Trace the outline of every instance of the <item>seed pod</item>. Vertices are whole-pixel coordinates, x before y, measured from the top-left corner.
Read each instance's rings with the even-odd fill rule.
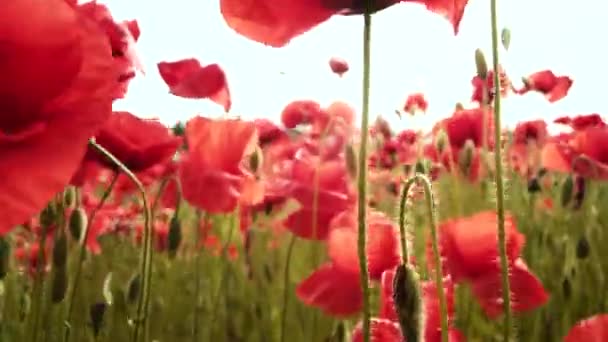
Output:
[[[410,341],[417,342],[422,341],[424,334],[424,315],[419,284],[418,274],[409,266],[400,265],[396,270],[393,286],[393,299],[400,326],[406,341]]]
[[[89,311],[90,315],[91,323],[91,327],[93,331],[94,336],[97,337],[102,328],[104,315],[108,305],[104,302],[99,302],[92,305],[91,306]]]
[[[127,302],[131,304],[136,302],[139,296],[139,292],[141,291],[141,282],[140,275],[138,274],[134,274],[136,275],[133,275],[129,282],[127,286]]]
[[[574,183],[573,179],[571,175],[568,175],[562,184],[561,195],[561,203],[562,207],[566,208],[568,206],[572,199],[574,187]]]
[[[168,252],[170,257],[174,257],[182,241],[182,237],[181,222],[176,213],[171,219],[169,227],[168,238]]]
[[[85,210],[82,208],[76,208],[71,214],[69,220],[69,230],[71,235],[75,240],[80,241],[83,236],[88,224],[88,219]]]
[[[172,128],[172,133],[176,136],[184,136],[185,132],[185,127],[183,123],[181,122],[177,122]]]
[[[57,304],[61,302],[65,297],[67,290],[68,280],[67,267],[55,267],[53,270],[53,274],[51,288],[51,297],[52,303]]]
[[[58,268],[65,268],[67,263],[67,240],[66,235],[63,231],[59,231],[54,243],[52,255],[52,261],[53,267]]]
[[[480,49],[476,49],[475,54],[475,61],[477,73],[478,77],[480,77],[484,81],[487,77],[488,72],[488,68],[485,56],[482,50]]]
[[[590,254],[590,244],[585,235],[581,236],[577,243],[576,248],[576,255],[578,259],[586,259]]]
[[[255,151],[252,153],[249,159],[249,166],[251,170],[254,174],[258,172],[261,168],[263,164],[263,155],[261,149],[258,147],[256,147]]]
[[[501,33],[501,40],[503,47],[507,50],[509,49],[511,41],[511,33],[510,29],[504,27]]]
[[[7,237],[0,237],[0,279],[3,279],[5,277],[9,270],[10,252],[10,245],[6,238]]]
[[[353,179],[357,177],[358,168],[357,165],[357,157],[356,153],[352,144],[347,144],[345,148],[345,158],[346,162],[347,170],[349,174]]]

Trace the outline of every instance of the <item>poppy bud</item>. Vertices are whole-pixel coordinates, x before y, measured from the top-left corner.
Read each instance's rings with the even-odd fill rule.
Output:
[[[169,227],[168,238],[168,252],[170,257],[174,257],[181,243],[182,238],[181,223],[176,213],[171,219]]]
[[[82,208],[76,208],[71,214],[69,220],[69,230],[71,235],[74,240],[80,241],[84,235],[83,233],[86,228],[88,224],[88,219],[85,210]]]
[[[130,303],[135,303],[137,300],[139,296],[139,292],[141,291],[141,281],[139,273],[132,276],[132,277],[129,281],[127,287],[127,302]]]
[[[475,62],[476,66],[477,76],[483,80],[486,80],[488,72],[488,68],[486,60],[483,51],[480,49],[476,49],[475,52]]]
[[[427,168],[424,162],[425,161],[420,159],[416,161],[415,168],[415,172],[421,174],[426,174],[427,172]]]
[[[464,105],[462,103],[458,102],[459,103],[456,103],[455,107],[455,111],[458,111],[456,112],[464,110]]]
[[[585,178],[581,177],[576,177],[575,182],[575,190],[573,198],[574,200],[573,207],[576,211],[582,207],[584,201],[586,190],[586,182]]]
[[[568,277],[564,277],[563,281],[562,282],[562,291],[565,299],[569,299],[571,295],[572,291],[572,286],[570,281]]]
[[[578,241],[576,247],[576,255],[578,259],[586,259],[590,254],[590,244],[587,238],[583,235]]]
[[[349,174],[353,179],[357,177],[357,173],[358,169],[357,164],[357,157],[356,153],[352,144],[347,144],[345,148],[345,158],[346,162],[347,170]]]
[[[91,327],[93,331],[94,336],[97,337],[102,327],[103,322],[103,318],[107,307],[107,304],[103,302],[99,302],[92,305],[91,306],[89,311],[90,315],[91,323]]]
[[[473,141],[469,139],[465,143],[465,144],[460,152],[458,161],[461,170],[464,175],[469,175],[470,169],[472,165],[474,156],[474,152],[475,148]]]
[[[571,175],[568,175],[562,184],[561,195],[561,204],[563,208],[567,207],[570,202],[571,202],[573,193],[574,185],[574,181]]]
[[[446,132],[442,129],[437,133],[436,137],[435,146],[439,154],[442,154],[445,150],[447,146],[449,139],[449,138]]]
[[[4,278],[8,272],[9,268],[10,254],[10,245],[8,241],[7,241],[5,237],[0,237],[0,279]]]
[[[400,326],[406,341],[418,342],[422,340],[424,332],[424,315],[421,298],[418,276],[412,267],[404,265],[399,265],[396,270],[393,286],[393,297],[395,309],[397,314]]]
[[[67,291],[68,277],[67,273],[67,269],[65,265],[62,267],[55,267],[53,270],[53,274],[51,288],[51,299],[52,303],[56,304],[61,302],[64,298]]]
[[[42,227],[48,227],[52,225],[56,222],[57,214],[57,210],[56,206],[54,202],[50,202],[40,214],[40,223]]]
[[[541,187],[537,177],[529,179],[527,189],[528,187],[528,192],[533,193],[539,192],[541,191]]]
[[[249,166],[251,170],[253,173],[257,173],[258,171],[261,167],[263,163],[263,155],[261,149],[258,147],[256,147],[255,151],[252,153],[249,159]]]
[[[69,186],[64,190],[63,197],[63,202],[64,208],[72,208],[76,203],[76,199],[77,195],[75,187],[71,186]]]
[[[67,263],[67,239],[65,234],[63,231],[59,231],[54,243],[52,254],[52,263],[55,268],[65,268]]]
[[[509,49],[511,40],[511,33],[510,29],[504,27],[501,33],[501,40],[503,47],[507,50]]]

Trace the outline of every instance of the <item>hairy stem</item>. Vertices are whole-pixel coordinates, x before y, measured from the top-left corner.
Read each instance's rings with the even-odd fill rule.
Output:
[[[428,210],[428,218],[431,231],[431,240],[434,257],[436,289],[438,293],[440,309],[441,337],[441,342],[448,342],[448,317],[446,296],[443,284],[443,272],[441,258],[438,241],[436,208],[434,202],[431,181],[424,175],[417,173],[406,181],[403,188],[401,196],[399,221],[400,229],[400,234],[403,262],[404,266],[408,266],[409,258],[406,237],[405,217],[407,198],[410,190],[414,184],[418,182],[422,184],[425,193],[427,212]]]
[[[511,297],[509,279],[509,268],[506,249],[505,228],[505,207],[504,203],[505,199],[504,193],[501,136],[501,107],[500,84],[499,63],[497,11],[497,0],[491,0],[491,21],[492,43],[492,59],[494,74],[494,101],[495,149],[494,153],[495,159],[496,202],[498,220],[498,246],[500,258],[501,269],[502,295],[504,311],[504,322],[503,341],[509,342],[512,329]]]
[[[285,268],[284,269],[284,278],[283,301],[283,306],[281,314],[281,323],[280,342],[284,342],[285,340],[286,323],[287,319],[287,314],[289,295],[290,272],[291,260],[293,252],[293,248],[297,240],[297,236],[292,234],[288,247],[287,251]]]

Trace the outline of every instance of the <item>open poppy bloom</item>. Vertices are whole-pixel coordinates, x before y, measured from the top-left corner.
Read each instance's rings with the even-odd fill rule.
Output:
[[[213,120],[201,117],[195,117],[186,124],[186,138],[189,150],[182,157],[179,172],[184,198],[191,204],[210,213],[227,213],[233,211],[240,202],[246,204],[254,204],[263,200],[263,192],[258,187],[255,178],[244,166],[242,162],[245,156],[251,153],[257,142],[257,136],[255,127],[252,123],[239,120]]]
[[[157,65],[161,76],[170,89],[171,93],[176,96],[193,99],[208,99],[222,106],[226,112],[230,111],[232,102],[226,76],[222,68],[217,64],[213,64],[202,66],[199,61],[192,58],[171,62],[161,62]]]
[[[228,26],[246,38],[275,47],[281,47],[287,44],[291,39],[308,31],[336,15],[345,15],[360,14],[364,12],[365,1],[358,0],[232,0],[220,0],[222,14]],[[449,1],[443,0],[383,0],[374,2],[373,13],[401,2],[414,2],[423,4],[431,11],[442,15],[448,19],[453,27],[456,34],[468,0]]]
[[[574,326],[570,330],[564,340],[564,342],[577,342],[581,341],[596,342],[604,341],[608,340],[608,314],[599,314],[580,321]]]
[[[2,41],[0,48],[0,73],[3,79],[0,90],[0,234],[4,234],[45,207],[49,200],[66,186],[77,169],[85,153],[88,140],[110,115],[115,82],[118,72],[113,61],[111,47],[104,32],[93,22],[82,16],[64,0],[49,0],[41,3],[25,0],[14,0],[2,5],[0,13],[0,34]]]
[[[412,115],[419,111],[422,112],[426,112],[428,107],[428,103],[423,93],[415,93],[408,96],[406,102],[404,106],[404,111]]]

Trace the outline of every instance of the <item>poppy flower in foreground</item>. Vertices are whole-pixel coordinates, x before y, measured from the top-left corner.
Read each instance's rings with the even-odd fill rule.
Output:
[[[608,341],[608,314],[599,314],[580,321],[571,328],[564,340],[564,342],[578,342],[582,341],[593,342]]]
[[[222,106],[226,112],[229,112],[232,104],[231,97],[226,76],[222,68],[217,64],[213,64],[202,66],[199,61],[192,58],[171,62],[160,62],[157,66],[160,74],[162,78],[169,87],[172,94],[180,97],[192,99],[208,99]]]
[[[334,16],[343,14],[348,15],[363,13],[365,2],[360,0],[353,1],[349,0],[244,0],[220,0],[220,6],[223,17],[229,27],[249,39],[275,47],[285,46],[292,39],[310,30]],[[468,0],[384,0],[382,1],[375,1],[374,12],[381,10],[401,2],[413,2],[423,4],[431,11],[445,17],[453,26],[456,34]]]
[[[0,84],[0,180],[0,233],[4,234],[45,207],[49,200],[67,185],[80,164],[86,150],[88,140],[110,115],[117,72],[111,53],[111,47],[105,35],[95,23],[82,16],[63,0],[50,0],[40,3],[22,0],[15,0],[4,4],[0,16],[0,34],[3,38],[0,47],[0,73],[4,81]]]
[[[172,135],[170,130],[158,121],[139,118],[128,112],[114,112],[106,123],[95,136],[96,142],[110,152],[133,172],[140,172],[156,165],[165,163],[173,157],[177,149],[181,145],[182,139]],[[96,151],[91,149],[88,155],[111,168],[116,168],[107,158]]]
[[[257,135],[254,123],[237,120],[213,120],[201,117],[197,117],[190,120],[186,126],[186,138],[189,150],[182,156],[179,172],[184,199],[194,206],[211,213],[227,213],[233,211],[240,202],[246,204],[254,204],[263,200],[263,191],[259,188],[254,176],[244,166],[242,162],[245,156],[252,152],[257,142]]]
[[[551,70],[544,70],[535,73],[523,79],[525,85],[523,89],[517,91],[518,94],[524,94],[530,91],[535,91],[543,94],[549,102],[555,102],[565,97],[568,93],[573,83],[572,79],[566,76],[556,76]]]

